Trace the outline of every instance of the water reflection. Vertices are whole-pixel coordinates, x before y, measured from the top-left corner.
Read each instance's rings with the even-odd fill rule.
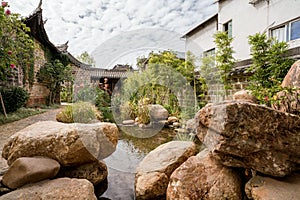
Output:
[[[104,159],[108,167],[108,175],[107,180],[108,184],[107,189],[102,196],[100,193],[96,192],[98,199],[126,200],[134,199],[134,179],[136,167],[149,152],[154,149],[158,146],[169,141],[173,140],[176,134],[173,130],[167,129],[162,129],[159,133],[154,136],[150,138],[136,138],[124,133],[125,132],[120,132],[120,137],[116,150],[112,155],[105,159]]]

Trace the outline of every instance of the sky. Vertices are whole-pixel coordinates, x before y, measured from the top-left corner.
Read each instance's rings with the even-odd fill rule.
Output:
[[[180,52],[184,52],[184,40],[180,38],[186,32],[196,26],[201,22],[214,14],[218,10],[213,0],[55,0],[57,1],[44,0],[42,6],[44,20],[48,20],[44,25],[50,41],[55,45],[63,44],[68,41],[69,46],[68,51],[75,57],[86,51],[96,59],[96,66],[103,68],[110,68],[115,64],[134,64],[136,57],[146,55],[151,51],[171,50]],[[38,5],[39,0],[8,0],[11,11],[18,13],[25,17],[30,15]]]

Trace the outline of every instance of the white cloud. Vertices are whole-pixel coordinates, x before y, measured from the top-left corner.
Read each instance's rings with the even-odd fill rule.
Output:
[[[85,51],[91,52],[104,42],[113,37],[122,38],[124,34],[128,31],[153,28],[172,31],[180,36],[182,34],[202,21],[216,11],[216,5],[212,5],[212,0],[132,0],[58,0],[54,1],[43,1],[43,17],[48,20],[45,26],[50,41],[56,45],[69,41],[69,51],[75,56],[80,54]],[[21,0],[10,1],[11,11],[20,13],[23,16],[27,16],[34,11],[40,0],[33,0],[29,1]],[[153,32],[157,35],[152,38],[148,34],[141,36],[133,41],[145,45],[151,45],[152,40],[166,41],[163,37]],[[128,40],[121,39],[116,46],[120,48],[128,44]],[[111,49],[115,49],[115,47],[107,47],[107,52]],[[176,44],[172,46],[181,46]],[[181,51],[185,50],[182,47]]]

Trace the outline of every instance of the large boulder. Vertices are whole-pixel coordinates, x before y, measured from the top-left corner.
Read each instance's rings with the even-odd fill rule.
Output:
[[[260,200],[280,200],[284,199],[291,200],[296,200],[300,199],[300,174],[296,174],[279,180],[278,180],[268,177],[256,176],[249,180],[245,188],[246,193],[249,199]]]
[[[142,161],[137,168],[136,172],[135,181],[135,191],[136,199],[156,199],[160,198],[165,195],[171,173],[185,161],[191,156],[196,153],[196,146],[193,142],[185,141],[172,141],[161,145],[154,150],[149,153]]]
[[[300,88],[300,60],[298,60],[292,65],[284,79],[281,85],[283,87],[296,87]]]
[[[297,60],[292,66],[285,77],[281,85],[284,89],[285,87],[289,88],[293,88],[292,90],[290,89],[284,90],[277,93],[276,98],[278,102],[274,103],[272,107],[278,110],[295,114],[299,114],[300,112],[300,100],[299,96],[300,92],[300,60]]]
[[[98,159],[102,159],[113,153],[115,150],[118,138],[118,130],[116,125],[111,123],[80,124],[67,124],[51,121],[44,121],[42,122],[38,122],[18,132],[9,138],[7,142],[4,146],[2,154],[3,158],[7,159],[9,165],[19,157],[25,157],[42,156],[51,158],[58,161],[63,166],[74,166],[96,161]]]
[[[29,183],[34,183],[43,180],[51,178],[54,178],[57,174],[60,168],[60,164],[56,161],[52,159],[39,157],[23,157],[15,160],[12,164],[9,169],[4,175],[2,181],[3,184],[8,187],[12,189],[15,189]]]
[[[0,200],[29,200],[64,200],[68,199],[85,200],[96,200],[96,197],[94,193],[94,189],[93,185],[88,180],[82,179],[58,178],[60,179],[48,180],[42,181],[34,184],[30,184],[25,186],[21,188],[6,194],[0,197]]]
[[[200,199],[213,200],[219,199],[217,200],[225,199],[238,200],[242,199],[242,182],[239,174],[232,169],[226,167],[222,165],[212,157],[207,149],[201,152],[197,155],[191,157],[172,173],[168,187],[167,192],[167,200],[181,200],[183,199],[196,200]]]
[[[104,161],[95,161],[95,162],[84,164],[79,166],[67,167],[63,167],[60,171],[58,175],[60,177],[66,177],[73,178],[86,179],[90,181],[93,185],[97,185],[98,184],[106,178],[108,174],[107,167]]]
[[[149,116],[150,114],[150,119],[154,121],[158,121],[167,119],[169,114],[167,110],[161,105],[157,104],[150,104],[149,106],[148,104]]]
[[[233,101],[228,101],[217,104],[215,104],[202,108],[196,115],[197,127],[197,137],[212,151],[214,156],[227,166],[238,167],[242,167],[255,170],[265,174],[280,177],[286,176],[300,167],[300,119],[298,116],[282,112],[262,106],[245,102]]]

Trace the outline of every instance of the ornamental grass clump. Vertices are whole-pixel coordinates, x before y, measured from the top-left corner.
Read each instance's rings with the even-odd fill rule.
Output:
[[[92,123],[98,121],[102,121],[103,119],[102,113],[92,104],[89,102],[76,102],[76,103],[66,106],[61,112],[56,115],[56,120],[60,122],[67,123]]]

